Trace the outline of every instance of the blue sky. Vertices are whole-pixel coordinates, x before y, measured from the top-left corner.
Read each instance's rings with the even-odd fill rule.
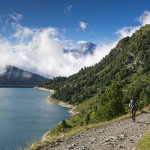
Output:
[[[150,0],[76,0],[6,0],[4,1],[0,1],[0,54],[4,56],[1,62],[0,70],[3,70],[7,64],[14,65],[23,69],[49,77],[57,76],[61,75],[66,76],[70,75],[78,71],[81,67],[93,65],[108,53],[117,43],[119,39],[128,35],[131,36],[133,32],[141,26],[150,23]],[[87,56],[76,59],[70,54],[67,55],[63,53],[63,47],[75,47],[79,41],[86,41],[92,42],[98,45],[98,47],[94,56]]]

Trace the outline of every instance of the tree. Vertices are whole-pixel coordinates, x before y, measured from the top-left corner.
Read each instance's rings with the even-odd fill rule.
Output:
[[[64,119],[61,123],[61,126],[63,130],[67,127],[66,121]]]
[[[110,120],[110,119],[118,116],[124,113],[124,110],[122,100],[122,90],[119,85],[115,82],[113,82],[110,88],[105,92],[104,96],[102,96],[101,104],[96,113],[95,114],[95,119],[98,120]]]
[[[80,123],[80,126],[84,126],[82,125],[84,124],[82,120]]]

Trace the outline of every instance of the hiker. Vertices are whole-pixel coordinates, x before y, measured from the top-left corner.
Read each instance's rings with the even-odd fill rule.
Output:
[[[129,104],[129,109],[131,109],[132,119],[134,123],[135,121],[135,114],[137,109],[137,105],[133,99],[131,99],[131,102]]]

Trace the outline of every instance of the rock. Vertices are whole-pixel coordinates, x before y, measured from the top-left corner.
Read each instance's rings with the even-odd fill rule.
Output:
[[[122,138],[125,138],[125,135],[121,134],[120,137],[120,138],[124,139]]]
[[[108,137],[113,140],[117,140],[117,137],[113,136]]]
[[[124,148],[121,144],[119,147],[120,148]]]

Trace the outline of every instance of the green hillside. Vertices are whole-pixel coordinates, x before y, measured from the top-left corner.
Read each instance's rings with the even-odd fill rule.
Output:
[[[38,86],[56,90],[52,97],[53,98],[66,102],[77,105],[83,102],[96,95],[100,97],[111,84],[113,81],[117,81],[120,85],[123,91],[124,96],[123,97],[123,103],[128,103],[130,98],[135,98],[139,104],[142,99],[143,100],[142,92],[147,95],[146,100],[149,95],[149,81],[150,83],[149,75],[150,65],[149,61],[150,51],[150,25],[145,25],[147,26],[142,27],[137,31],[130,37],[126,37],[119,41],[116,47],[110,51],[108,55],[107,55],[98,63],[93,66],[81,68],[79,72],[69,77],[58,77],[51,79],[47,80],[43,83]],[[148,102],[145,103],[148,104]]]
[[[69,77],[58,77],[51,79],[47,80],[43,83],[37,86],[52,89],[56,91],[51,97],[77,106],[76,111],[80,112],[79,114],[66,120],[67,121],[63,120],[61,124],[59,124],[49,131],[47,135],[47,140],[34,146],[38,148],[40,146],[42,147],[55,140],[64,136],[66,137],[70,135],[77,134],[83,131],[88,130],[92,128],[98,127],[105,124],[113,122],[113,119],[111,122],[110,120],[128,112],[128,105],[131,98],[135,99],[139,110],[150,103],[150,85],[149,87],[150,79],[150,65],[149,61],[150,51],[150,25],[145,25],[147,26],[142,27],[137,31],[130,37],[126,37],[119,41],[115,48],[110,51],[109,54],[98,63],[93,66],[81,68],[79,72]],[[124,114],[121,118],[126,118],[129,116]],[[141,113],[138,110],[137,114]]]

